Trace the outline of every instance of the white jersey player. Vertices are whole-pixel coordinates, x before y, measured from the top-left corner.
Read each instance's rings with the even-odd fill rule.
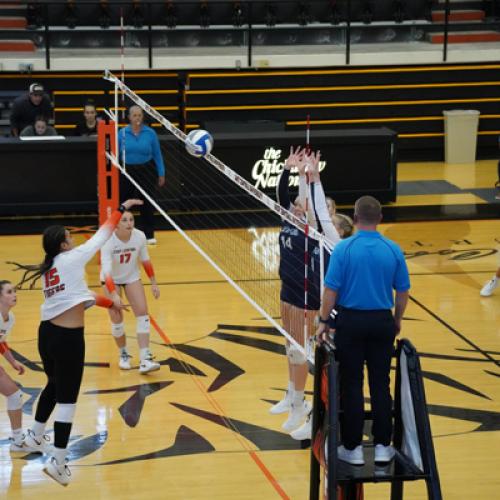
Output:
[[[12,435],[10,438],[10,450],[28,453],[34,450],[25,443],[25,436],[22,430],[22,392],[5,370],[0,365],[0,393],[6,397],[6,406],[11,425]],[[7,343],[7,338],[13,327],[15,322],[14,315],[10,309],[17,304],[16,289],[9,281],[4,280],[0,280],[0,352],[13,368],[21,375],[24,373],[24,366],[15,359]]]
[[[122,287],[131,306],[136,319],[136,331],[140,354],[139,372],[143,374],[160,369],[160,364],[153,361],[153,357],[149,348],[150,322],[144,288],[140,278],[139,262],[141,262],[151,283],[153,295],[156,299],[159,298],[160,292],[155,279],[153,267],[148,255],[146,235],[134,227],[134,218],[132,213],[125,211],[113,235],[103,247],[101,253],[101,281],[104,286],[105,293],[111,298],[119,297]],[[127,349],[122,312],[109,310],[112,326],[112,334],[120,351],[119,368],[126,370],[131,369],[130,355]]]
[[[34,284],[38,279],[42,279],[42,288],[45,299],[42,309],[42,317],[38,332],[38,348],[47,382],[39,396],[33,424],[26,437],[26,443],[33,449],[42,453],[48,451],[44,445],[44,435],[47,422],[55,408],[54,425],[54,445],[50,450],[50,456],[44,466],[44,471],[60,484],[67,485],[71,479],[71,473],[67,463],[67,450],[84,370],[85,349],[84,332],[84,311],[94,304],[122,311],[125,307],[119,299],[113,300],[90,292],[86,283],[84,274],[85,266],[109,238],[125,210],[129,210],[132,206],[142,204],[141,200],[127,200],[114,212],[94,235],[82,245],[77,246],[65,226],[57,225],[46,228],[43,234],[42,244],[45,255],[43,262],[37,265],[29,265],[15,264],[25,272],[18,286],[27,283]]]

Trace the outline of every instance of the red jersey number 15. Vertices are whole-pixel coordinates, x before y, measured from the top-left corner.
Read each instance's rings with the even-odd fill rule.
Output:
[[[57,268],[53,268],[46,272],[44,276],[45,278],[45,287],[48,288],[58,285],[60,282],[60,278],[58,274]]]

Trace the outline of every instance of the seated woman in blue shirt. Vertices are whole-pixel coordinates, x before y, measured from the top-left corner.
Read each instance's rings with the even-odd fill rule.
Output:
[[[144,124],[144,115],[142,109],[135,105],[130,107],[128,116],[130,124],[119,131],[118,143],[120,158],[125,165],[128,173],[152,196],[156,193],[150,187],[156,183],[161,189],[165,183],[165,168],[157,135],[153,129]],[[148,244],[157,244],[154,235],[154,207],[145,199],[140,208],[140,226],[146,236]],[[136,198],[143,199],[143,196],[125,176],[120,176],[120,199]]]

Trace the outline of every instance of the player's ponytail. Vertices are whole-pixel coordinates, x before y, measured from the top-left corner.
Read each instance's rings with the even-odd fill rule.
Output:
[[[25,284],[28,283],[31,290],[43,274],[45,274],[53,265],[54,258],[61,252],[61,245],[66,239],[66,230],[64,226],[58,225],[48,227],[44,232],[42,242],[45,253],[45,256],[43,262],[37,265],[25,265],[11,261],[6,263],[16,265],[15,270],[22,270],[24,273],[20,281],[16,286],[20,288]]]

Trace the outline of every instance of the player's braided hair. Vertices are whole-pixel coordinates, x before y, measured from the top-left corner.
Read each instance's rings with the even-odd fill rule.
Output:
[[[45,229],[42,242],[45,253],[44,261],[40,264],[34,265],[26,265],[11,261],[7,262],[7,264],[12,264],[16,266],[14,269],[15,271],[20,270],[25,271],[19,283],[15,286],[21,289],[24,284],[29,283],[29,288],[32,289],[43,274],[44,274],[52,267],[54,258],[61,252],[61,245],[66,239],[66,228],[61,225],[54,225]]]

